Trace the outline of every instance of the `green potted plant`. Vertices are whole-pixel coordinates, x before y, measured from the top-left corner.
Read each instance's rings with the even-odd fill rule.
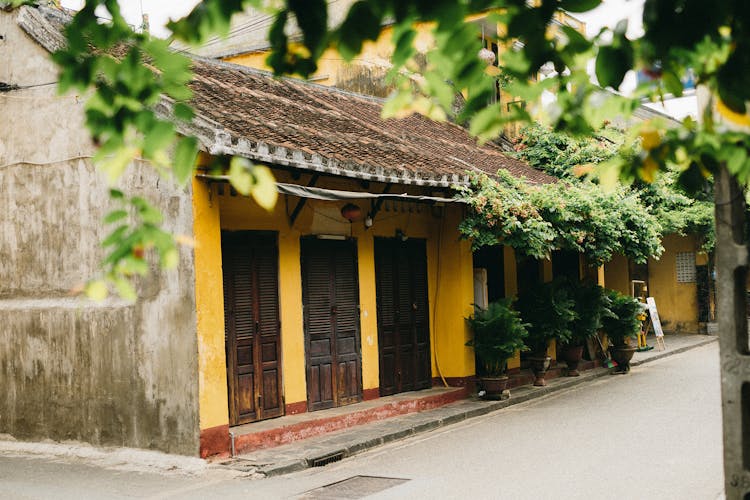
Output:
[[[508,378],[505,374],[508,359],[514,356],[515,351],[527,350],[524,340],[527,336],[526,325],[522,323],[519,313],[511,308],[511,299],[502,299],[491,303],[484,309],[475,306],[475,311],[473,315],[466,319],[473,333],[473,337],[466,345],[474,348],[475,353],[480,365],[481,373],[479,377],[482,388],[485,392],[484,397],[488,399],[497,399],[507,387]]]
[[[519,296],[518,305],[522,320],[530,325],[527,328],[529,334],[527,342],[532,355],[529,359],[535,377],[534,386],[541,386],[547,385],[544,377],[549,367],[551,359],[547,354],[549,342],[553,339],[562,344],[568,342],[572,334],[570,327],[572,322],[576,317],[573,298],[559,279],[548,283],[538,284]]]
[[[613,360],[618,364],[618,372],[627,373],[630,369],[630,362],[637,347],[630,345],[630,341],[636,338],[641,328],[641,322],[639,318],[642,308],[636,299],[613,290],[608,290],[607,294],[611,302],[610,308],[613,314],[603,318],[603,329],[607,334],[610,346],[609,350]]]
[[[604,288],[596,284],[576,282],[570,282],[568,286],[574,302],[575,317],[570,324],[571,335],[568,341],[561,345],[560,356],[566,363],[568,368],[567,376],[579,376],[578,366],[582,358],[584,347],[587,341],[595,336],[602,327],[604,318],[613,317],[610,307],[612,303]]]

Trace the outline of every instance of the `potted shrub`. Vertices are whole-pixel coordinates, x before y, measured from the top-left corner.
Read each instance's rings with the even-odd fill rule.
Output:
[[[602,327],[604,318],[613,316],[611,309],[611,301],[604,288],[596,284],[582,283],[570,283],[569,287],[574,303],[575,317],[571,322],[570,327],[571,333],[570,338],[560,349],[561,358],[566,361],[568,368],[567,376],[579,376],[578,366],[582,358],[584,347],[587,341],[595,336]]]
[[[641,326],[639,315],[642,309],[639,303],[636,299],[613,290],[608,290],[608,296],[611,301],[610,309],[613,314],[609,317],[603,318],[603,328],[609,339],[609,349],[611,357],[618,365],[618,372],[627,373],[630,369],[630,362],[637,347],[630,345],[630,341],[636,338]]]
[[[547,350],[550,340],[554,339],[563,344],[568,342],[572,334],[570,326],[576,315],[574,308],[574,302],[569,293],[560,280],[537,285],[519,296],[518,305],[522,320],[528,324],[527,330],[529,334],[527,342],[532,355],[528,358],[535,376],[534,386],[546,386],[544,377],[549,367],[551,358],[547,354]]]
[[[497,399],[507,387],[508,378],[505,374],[508,359],[512,358],[516,351],[527,350],[523,340],[527,337],[526,325],[522,323],[519,313],[511,308],[511,299],[503,299],[496,302],[491,302],[485,310],[475,306],[475,313],[466,319],[473,333],[473,338],[465,345],[473,347],[481,366],[480,383],[487,399]]]

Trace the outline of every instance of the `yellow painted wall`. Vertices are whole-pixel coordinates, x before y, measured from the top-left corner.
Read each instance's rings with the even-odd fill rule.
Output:
[[[609,262],[604,265],[604,281],[607,288],[612,289],[624,294],[630,295],[631,291],[631,287],[629,273],[628,259],[622,255],[616,254]]]
[[[219,185],[213,185],[214,194],[209,205],[206,184],[196,181],[196,237],[204,253],[196,255],[196,293],[200,319],[210,312],[210,321],[199,320],[199,336],[208,347],[201,352],[201,373],[209,373],[201,387],[201,413],[212,426],[228,423],[224,344],[220,230],[277,230],[279,237],[279,280],[283,390],[286,404],[306,401],[306,390],[300,249],[300,237],[311,234],[334,234],[356,238],[359,264],[360,313],[363,390],[379,387],[379,369],[374,258],[374,237],[394,237],[398,228],[411,238],[427,239],[428,283],[433,377],[466,377],[474,374],[473,352],[465,344],[471,335],[464,319],[472,312],[473,292],[472,255],[469,242],[460,240],[457,227],[462,215],[462,207],[450,205],[434,210],[429,205],[400,202],[385,202],[371,229],[366,230],[362,222],[350,224],[339,214],[344,202],[307,201],[293,227],[289,227],[287,214],[293,211],[299,198],[281,196],[273,211],[269,214],[247,197],[231,195],[229,185],[224,185],[223,194],[219,194]],[[356,181],[338,178],[321,178],[315,186],[346,190],[363,190]],[[279,181],[294,182],[288,174],[281,172],[276,174]],[[370,201],[358,201],[359,205],[365,213],[370,210]],[[383,185],[373,184],[369,188],[376,193],[383,190]],[[304,175],[297,182],[306,185],[310,176]],[[391,192],[402,192],[404,187],[395,186]],[[211,351],[222,354],[213,357]]]
[[[697,252],[698,246],[694,236],[667,235],[662,242],[665,249],[664,253],[658,261],[649,259],[649,293],[655,298],[661,321],[666,331],[687,332],[698,333],[700,330],[698,322],[697,283],[678,283],[676,269],[676,253],[681,252]]]
[[[193,194],[195,277],[195,291],[197,311],[197,325],[199,364],[199,412],[200,430],[227,424],[229,419],[224,340],[224,311],[222,285],[221,251],[219,223],[219,206],[214,193],[210,193],[209,188],[204,182],[193,180]]]

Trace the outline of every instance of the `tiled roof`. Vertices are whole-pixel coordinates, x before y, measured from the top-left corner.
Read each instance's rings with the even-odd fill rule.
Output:
[[[273,163],[279,163],[351,177],[405,184],[447,185],[466,182],[467,171],[481,171],[492,175],[502,168],[533,183],[552,183],[552,178],[503,152],[499,146],[489,143],[480,146],[463,128],[451,123],[433,121],[417,114],[403,119],[381,119],[382,100],[288,78],[278,79],[265,72],[207,59],[196,59],[194,63],[193,104],[198,114],[222,128],[222,144],[215,146],[213,151],[238,154]]]
[[[193,105],[197,114],[192,124],[182,127],[181,131],[197,135],[203,149],[213,154],[235,154],[257,161],[343,176],[385,182],[448,187],[466,182],[468,171],[479,171],[492,175],[503,168],[516,177],[525,177],[530,183],[550,183],[553,178],[508,155],[497,145],[489,143],[480,146],[463,128],[448,122],[434,122],[420,115],[386,120],[381,118],[382,100],[288,78],[275,78],[269,73],[210,59],[195,57],[193,67],[195,76],[191,86],[194,92]],[[65,41],[60,32],[66,15],[54,9],[23,7],[18,20],[23,29],[49,50],[56,50]],[[167,111],[169,104],[166,99],[161,111]]]

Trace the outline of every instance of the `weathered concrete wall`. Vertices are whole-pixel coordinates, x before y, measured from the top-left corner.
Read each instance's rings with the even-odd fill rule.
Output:
[[[191,455],[198,454],[198,381],[193,252],[182,248],[178,271],[158,272],[138,285],[141,298],[133,305],[112,298],[98,304],[68,295],[71,288],[96,274],[103,253],[98,242],[109,232],[100,219],[111,208],[105,181],[93,168],[90,157],[94,152],[83,125],[83,100],[75,96],[57,96],[55,85],[36,86],[56,81],[56,72],[45,51],[15,25],[16,13],[0,12],[0,82],[35,87],[0,94],[0,304],[0,431],[21,439],[75,439],[97,444],[151,448]],[[191,190],[173,187],[169,181],[160,180],[144,165],[132,166],[120,187],[128,193],[140,193],[162,208],[171,231],[192,234]]]

